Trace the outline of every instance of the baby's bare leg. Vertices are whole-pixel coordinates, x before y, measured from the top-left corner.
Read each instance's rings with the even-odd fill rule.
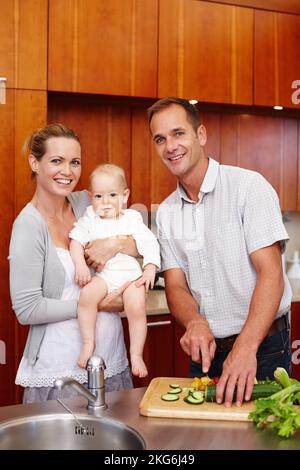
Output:
[[[145,290],[144,286],[136,287],[133,283],[123,292],[124,307],[128,320],[129,325],[130,347],[130,355],[132,371],[133,375],[140,377],[145,377],[148,373],[146,366],[143,360],[143,350],[147,333],[146,311],[145,302]]]
[[[94,276],[91,281],[82,288],[78,305],[78,319],[83,343],[81,351],[77,362],[80,367],[84,368],[88,359],[92,355],[95,348],[95,331],[97,315],[97,304],[107,295],[107,287],[105,281],[98,276]]]

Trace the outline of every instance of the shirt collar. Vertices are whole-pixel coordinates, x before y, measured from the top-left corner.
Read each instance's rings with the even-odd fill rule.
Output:
[[[215,160],[209,157],[209,162],[207,170],[199,192],[199,200],[201,201],[204,194],[208,193],[213,191],[215,187],[218,175],[219,163]],[[184,200],[188,202],[192,202],[187,195],[184,189],[178,181],[176,192],[179,203],[180,201],[183,205]]]

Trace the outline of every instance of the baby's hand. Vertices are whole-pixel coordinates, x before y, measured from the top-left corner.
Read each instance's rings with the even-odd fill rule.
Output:
[[[142,275],[135,283],[136,287],[140,287],[141,285],[145,284],[146,293],[148,293],[149,287],[152,289],[154,285],[155,277],[157,269],[156,265],[150,263],[145,266],[144,271]]]
[[[90,271],[87,265],[85,264],[81,264],[83,265],[77,265],[75,271],[75,281],[80,287],[84,287],[85,285],[91,281],[91,276]]]

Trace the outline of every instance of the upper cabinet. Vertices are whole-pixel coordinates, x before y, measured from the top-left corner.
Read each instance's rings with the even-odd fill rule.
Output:
[[[153,97],[157,96],[157,52],[158,30],[158,0],[50,0],[49,5],[49,43],[48,90],[84,92],[117,95]]]
[[[10,88],[46,90],[47,86],[47,34],[48,0],[17,0],[11,1],[0,0],[0,10],[1,14],[0,29],[0,76],[7,79],[7,87]]]
[[[196,0],[164,0],[160,2],[159,23],[159,51],[158,96],[174,95],[190,99],[195,98],[202,101],[251,105],[253,101],[253,27],[254,15],[252,9],[212,3]]]
[[[281,105],[285,107],[296,108],[300,108],[300,103],[293,102],[292,97],[296,95],[297,101],[299,101],[300,92],[292,88],[292,83],[300,79],[300,15],[293,15],[280,13],[276,13],[259,10],[255,12],[255,45],[254,68],[255,72],[254,87],[254,104],[268,106]]]

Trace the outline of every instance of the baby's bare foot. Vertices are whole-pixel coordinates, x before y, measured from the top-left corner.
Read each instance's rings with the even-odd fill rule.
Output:
[[[94,351],[94,348],[95,346],[93,342],[88,342],[83,344],[79,357],[77,361],[78,366],[82,368],[85,368],[88,360],[92,355]]]
[[[148,374],[148,372],[145,364],[143,360],[142,356],[136,355],[131,355],[131,364],[132,374],[138,377],[142,378],[147,376]]]

